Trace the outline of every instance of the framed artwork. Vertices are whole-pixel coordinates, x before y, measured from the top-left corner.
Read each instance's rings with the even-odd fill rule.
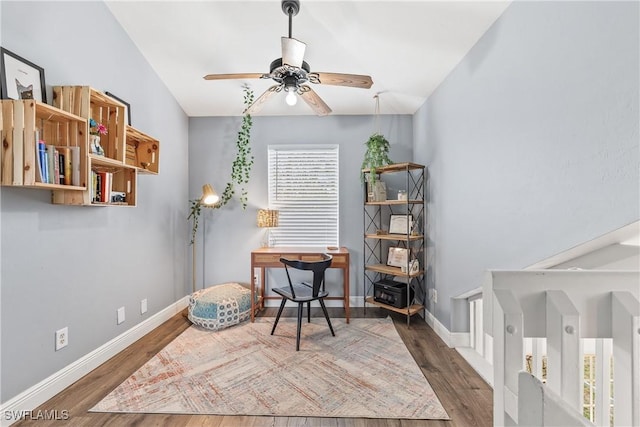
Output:
[[[398,267],[407,266],[408,258],[408,251],[406,248],[394,247],[389,247],[387,261],[388,266]]]
[[[128,120],[127,124],[131,127],[131,113],[130,104],[125,101],[124,100],[109,92],[105,92],[105,94],[119,102],[125,105],[126,109],[125,114],[126,112],[127,120]]]
[[[34,99],[41,102],[46,103],[46,90],[44,73],[44,69],[12,52],[0,47],[0,98],[5,99]]]
[[[413,220],[412,215],[399,215],[393,214],[390,216],[389,231],[390,234],[407,234],[408,230],[410,234],[413,227]]]

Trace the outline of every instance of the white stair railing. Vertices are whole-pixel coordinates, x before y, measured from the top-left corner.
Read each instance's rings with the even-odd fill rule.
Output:
[[[526,270],[522,271],[493,271],[489,273],[483,292],[485,332],[493,337],[494,397],[494,425],[562,425],[568,419],[581,417],[581,425],[595,425],[583,417],[583,338],[596,338],[599,357],[597,373],[596,413],[598,425],[609,425],[610,398],[606,364],[607,342],[611,342],[613,349],[614,393],[613,426],[640,426],[640,288],[640,273],[628,271],[606,271]],[[521,374],[525,365],[524,338],[546,338],[547,356],[547,384],[542,385]],[[544,415],[540,424],[535,420]],[[542,369],[536,368],[534,374]],[[537,418],[528,418],[532,414]]]

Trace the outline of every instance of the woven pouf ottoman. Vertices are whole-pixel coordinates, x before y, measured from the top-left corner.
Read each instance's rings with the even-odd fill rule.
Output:
[[[217,330],[238,324],[250,318],[251,304],[251,292],[249,288],[243,286],[238,283],[225,283],[197,291],[190,296],[188,311],[188,319],[194,324],[207,329],[213,330]]]

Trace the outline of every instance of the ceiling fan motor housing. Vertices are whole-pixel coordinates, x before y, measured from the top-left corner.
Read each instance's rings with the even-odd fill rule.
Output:
[[[299,0],[282,0],[281,4],[282,10],[283,11],[285,15],[289,15],[291,13],[292,17],[298,14],[300,8],[300,4]]]

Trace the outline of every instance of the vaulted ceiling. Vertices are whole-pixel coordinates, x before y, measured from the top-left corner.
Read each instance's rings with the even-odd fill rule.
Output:
[[[314,72],[330,72],[370,75],[374,82],[370,89],[309,84],[330,107],[333,115],[373,114],[375,107],[374,95],[380,94],[380,113],[385,114],[413,114],[456,66],[508,6],[511,1],[341,1],[301,0],[300,11],[293,19],[293,37],[306,43],[305,60]],[[235,1],[107,1],[108,7],[189,116],[236,116],[243,113],[242,84],[248,82],[257,97],[275,83],[270,79],[204,81],[203,75],[217,73],[268,73],[271,61],[281,57],[280,37],[288,35],[288,17],[282,12],[280,0]],[[313,110],[303,101],[292,107],[285,103],[285,93],[274,94],[257,115],[313,115]]]

